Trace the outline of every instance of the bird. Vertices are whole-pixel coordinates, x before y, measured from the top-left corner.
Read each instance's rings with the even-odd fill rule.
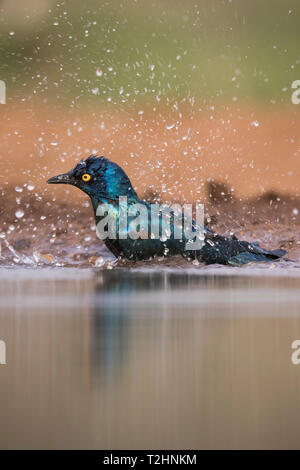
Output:
[[[178,221],[175,217],[173,212],[169,213],[170,228],[168,237],[161,235],[161,220],[159,227],[159,237],[153,237],[150,226],[151,210],[151,203],[139,198],[129,178],[123,169],[116,163],[102,156],[91,155],[85,159],[80,160],[71,170],[66,173],[51,177],[46,183],[51,184],[67,184],[75,186],[87,194],[90,198],[94,213],[96,225],[104,221],[104,217],[109,221],[113,221],[118,230],[121,224],[120,213],[121,209],[120,198],[126,198],[127,205],[126,210],[128,219],[122,237],[117,229],[117,236],[106,235],[104,242],[106,246],[116,258],[123,258],[133,261],[148,260],[157,257],[168,257],[176,255],[180,255],[189,260],[207,264],[218,264],[236,266],[252,263],[273,261],[281,258],[287,253],[282,249],[268,250],[261,248],[258,243],[239,240],[235,235],[231,236],[220,235],[205,226],[202,227],[202,243],[199,249],[187,249],[188,238],[183,232],[181,238],[176,238],[174,235]],[[132,238],[130,231],[130,225],[133,219],[129,212],[134,204],[142,204],[146,209],[144,216],[143,225],[149,228],[148,234],[141,235],[137,238]],[[99,205],[105,205],[106,209],[105,215],[98,212]],[[195,221],[191,220],[194,232],[196,226]],[[167,209],[163,207],[160,213],[164,213]]]

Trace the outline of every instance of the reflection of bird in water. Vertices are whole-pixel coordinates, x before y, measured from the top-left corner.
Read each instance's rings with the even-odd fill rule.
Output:
[[[181,305],[173,304],[173,294],[184,291],[188,293],[196,292],[201,299],[201,292],[206,292],[210,289],[218,289],[227,291],[232,289],[232,278],[227,275],[213,274],[202,271],[201,275],[190,272],[180,272],[156,271],[150,272],[134,271],[130,272],[122,269],[102,270],[97,273],[97,283],[91,301],[91,308],[88,318],[88,359],[90,374],[92,381],[108,384],[113,384],[126,372],[129,358],[137,354],[139,350],[137,345],[143,343],[140,326],[147,324],[147,340],[164,341],[163,334],[165,325],[162,321],[162,312],[167,312],[174,324],[174,316],[169,314],[176,314],[180,308],[180,319],[182,315]],[[253,288],[253,279],[241,276],[241,286]],[[159,299],[164,299],[161,304],[157,302],[157,294]],[[197,313],[204,307],[198,304]],[[239,285],[239,280],[235,278],[236,285]]]
[[[94,378],[104,379],[108,382],[118,376],[126,359],[130,345],[135,316],[138,312],[132,308],[132,304],[123,301],[124,293],[127,298],[131,293],[155,291],[165,289],[169,286],[166,273],[149,273],[133,274],[120,270],[107,270],[98,272],[96,287],[92,297],[92,308],[89,317],[89,335],[90,363],[92,367],[92,374]]]
[[[107,216],[96,215],[98,207],[103,204],[107,205],[108,217],[116,223],[117,228],[116,232],[117,238],[108,236],[105,240],[105,244],[116,257],[124,257],[130,260],[143,260],[148,259],[156,255],[165,257],[179,254],[188,259],[194,259],[209,264],[217,263],[221,264],[240,265],[251,262],[272,261],[284,256],[285,251],[279,249],[271,251],[265,250],[257,244],[239,240],[235,237],[226,237],[215,234],[207,228],[203,228],[204,242],[201,248],[193,250],[186,249],[186,245],[191,239],[181,230],[181,238],[174,237],[175,232],[178,227],[174,213],[169,216],[170,226],[170,233],[166,236],[151,237],[151,203],[139,199],[126,174],[118,165],[102,157],[90,156],[84,161],[79,162],[74,168],[67,173],[50,178],[47,183],[72,184],[88,194],[91,199],[95,214],[97,225]],[[134,218],[130,213],[130,208],[137,203],[147,209],[141,215],[141,222],[140,226],[147,227],[147,239],[133,239],[130,235],[130,224]],[[122,237],[119,232],[121,221],[120,213],[124,209],[119,201],[120,197],[127,197],[126,213],[127,225],[123,228]],[[191,221],[195,234],[196,228],[195,222]],[[166,213],[166,209],[161,209],[162,213]],[[160,219],[160,231],[163,225]]]
[[[128,344],[130,340],[130,328],[131,318],[122,312],[116,307],[109,307],[101,306],[101,301],[96,292],[97,300],[90,317],[90,360],[92,368],[92,374],[94,378],[100,377],[105,379],[108,383],[112,380],[119,374],[121,366],[127,355],[128,348]]]

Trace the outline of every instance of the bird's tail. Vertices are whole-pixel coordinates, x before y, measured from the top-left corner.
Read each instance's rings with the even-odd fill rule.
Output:
[[[216,235],[218,236],[211,236],[207,238],[204,246],[201,250],[200,255],[198,259],[209,264],[213,263],[228,264],[234,266],[238,266],[249,263],[268,262],[282,258],[286,253],[286,251],[279,249],[269,251],[260,247],[258,243],[251,243],[244,241],[239,241],[236,237],[228,238]]]
[[[242,252],[228,259],[228,264],[234,266],[238,266],[249,263],[266,262],[277,260],[283,257],[286,253],[286,251],[278,249],[276,250],[268,251],[264,250],[265,252],[264,254],[260,253],[250,252]]]

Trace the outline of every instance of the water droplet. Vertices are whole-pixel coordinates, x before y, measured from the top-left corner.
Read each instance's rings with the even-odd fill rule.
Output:
[[[105,262],[104,258],[100,256],[101,257],[99,257],[95,260],[94,265],[96,267],[102,267],[105,263]]]
[[[20,219],[24,216],[24,211],[21,209],[20,209],[15,212],[15,216]]]

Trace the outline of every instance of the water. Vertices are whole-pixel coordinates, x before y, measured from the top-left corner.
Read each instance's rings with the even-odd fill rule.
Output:
[[[300,278],[296,269],[233,268],[177,269],[158,267],[130,269],[126,267],[102,270],[57,268],[1,268],[0,273],[0,338],[6,342],[6,365],[0,365],[0,448],[147,448],[299,448],[300,367],[291,363],[291,341],[300,338]]]

